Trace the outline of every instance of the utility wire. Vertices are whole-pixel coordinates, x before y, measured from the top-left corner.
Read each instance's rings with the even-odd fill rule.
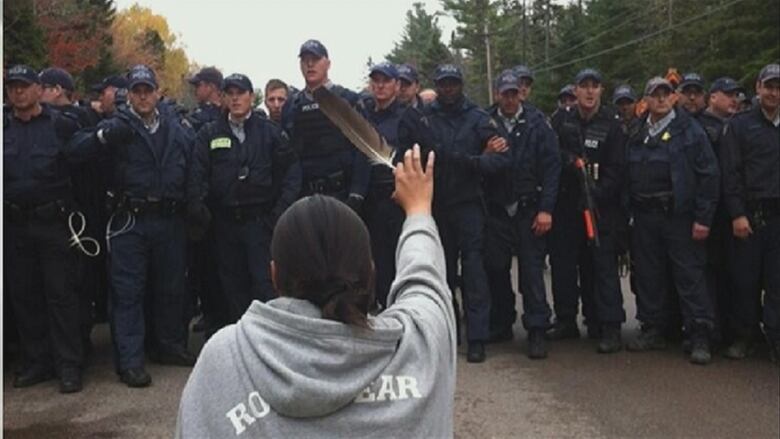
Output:
[[[641,42],[648,39],[662,34],[688,24],[692,22],[710,15],[721,10],[741,2],[745,0],[733,0],[729,2],[716,7],[708,11],[689,18],[672,25],[650,33],[643,36],[601,51],[569,61],[551,66],[546,67],[536,70],[537,73],[553,70],[607,54],[612,52]]]

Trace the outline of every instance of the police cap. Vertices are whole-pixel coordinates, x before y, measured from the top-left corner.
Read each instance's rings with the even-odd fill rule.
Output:
[[[300,48],[298,57],[300,57],[307,53],[311,54],[319,58],[325,57],[326,59],[328,56],[328,52],[325,46],[319,41],[314,39],[310,39],[303,43]]]
[[[60,86],[62,88],[69,91],[75,91],[74,82],[72,77],[68,72],[63,69],[54,67],[43,70],[39,75],[40,82],[44,85]]]
[[[690,72],[684,74],[681,82],[678,87],[679,90],[682,90],[687,87],[692,86],[699,88],[703,91],[704,89],[704,82],[702,76],[697,73]]]
[[[632,102],[635,102],[637,100],[636,95],[633,89],[628,85],[621,85],[616,87],[613,93],[612,100],[613,104],[617,104],[620,100],[624,99],[628,99]]]
[[[9,83],[12,82],[22,82],[30,84],[39,83],[39,78],[38,74],[35,70],[28,66],[24,65],[16,65],[8,69],[6,77],[5,82]]]
[[[646,96],[652,95],[657,89],[662,87],[667,88],[669,92],[673,92],[674,88],[668,80],[659,76],[657,76],[650,79],[647,83],[644,92]]]
[[[600,84],[602,83],[602,75],[596,70],[592,68],[585,68],[587,69],[580,70],[575,77],[575,84],[579,85],[586,80],[590,79]]]
[[[392,79],[398,79],[399,73],[395,65],[391,63],[385,62],[381,62],[383,63],[376,64],[372,66],[368,77],[372,77],[376,73],[380,73]]]
[[[517,78],[520,79],[526,78],[532,81],[534,80],[534,75],[531,69],[525,65],[521,64],[512,68],[512,71]]]
[[[769,80],[776,79],[780,79],[780,64],[769,64],[764,67],[760,72],[758,78],[759,82],[763,83]]]
[[[458,67],[453,64],[443,64],[436,67],[434,75],[434,82],[437,82],[446,78],[451,78],[456,79],[462,82],[463,80],[463,76],[461,71]]]
[[[145,65],[138,64],[140,65],[133,66],[128,73],[128,83],[127,87],[130,91],[138,85],[145,84],[156,90],[158,86],[155,73],[152,69]]]
[[[235,87],[244,92],[248,91],[253,93],[253,86],[251,80],[245,75],[238,73],[233,73],[225,78],[222,83],[222,90],[225,91],[230,87]]]
[[[418,73],[415,67],[409,64],[401,64],[397,66],[398,75],[400,79],[406,80],[410,82],[419,82]]]
[[[737,83],[733,78],[727,77],[722,77],[715,80],[710,86],[709,93],[713,93],[719,91],[726,93],[730,93],[735,92],[744,91],[744,88]]]

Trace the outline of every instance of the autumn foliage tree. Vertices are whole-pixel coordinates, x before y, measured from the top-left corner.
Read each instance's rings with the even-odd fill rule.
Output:
[[[112,26],[113,44],[113,57],[118,64],[129,67],[136,64],[145,64],[153,68],[157,74],[160,87],[164,94],[173,98],[180,98],[186,91],[184,78],[189,70],[189,61],[183,48],[179,46],[176,35],[170,31],[165,17],[153,13],[151,9],[135,5],[117,14]]]

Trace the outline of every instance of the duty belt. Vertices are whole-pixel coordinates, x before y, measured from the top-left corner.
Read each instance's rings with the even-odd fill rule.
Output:
[[[64,200],[56,200],[54,201],[34,206],[24,207],[8,201],[4,201],[4,216],[7,221],[14,224],[20,224],[35,220],[42,221],[51,221],[62,218],[66,218],[72,209],[72,202]]]
[[[345,180],[343,171],[339,171],[339,172],[331,174],[325,177],[314,179],[308,182],[308,188],[310,193],[315,194],[334,194],[343,191],[345,187]]]
[[[517,197],[518,209],[538,208],[538,198],[537,194],[528,194],[526,195],[521,195]]]
[[[108,192],[107,200],[110,211],[123,211],[130,212],[136,215],[142,215],[149,214],[163,216],[172,216],[180,213],[183,209],[183,202],[173,199],[161,199],[153,197],[142,198],[125,195],[117,197]]]
[[[222,207],[218,212],[230,219],[239,222],[263,221],[270,213],[271,209],[270,204],[254,204],[252,205],[235,206],[227,207]]]
[[[631,195],[631,207],[638,211],[646,213],[661,213],[670,214],[673,212],[674,204],[674,200],[672,195]]]

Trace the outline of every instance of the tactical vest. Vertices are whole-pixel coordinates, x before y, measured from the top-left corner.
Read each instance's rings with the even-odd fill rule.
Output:
[[[293,138],[292,142],[300,157],[303,161],[325,157],[347,151],[351,152],[353,147],[349,141],[329,119],[320,111],[317,103],[306,98],[303,93],[299,93],[296,98],[293,116],[294,124]],[[341,96],[340,89],[334,86],[332,92]]]
[[[378,113],[371,107],[369,107],[369,118],[379,132],[392,147],[398,148],[400,140],[398,135],[400,122],[405,110],[403,107],[394,102],[391,107]],[[389,167],[382,165],[374,164],[371,169],[371,175],[370,179],[371,185],[386,185],[394,183],[394,176],[392,171]]]

